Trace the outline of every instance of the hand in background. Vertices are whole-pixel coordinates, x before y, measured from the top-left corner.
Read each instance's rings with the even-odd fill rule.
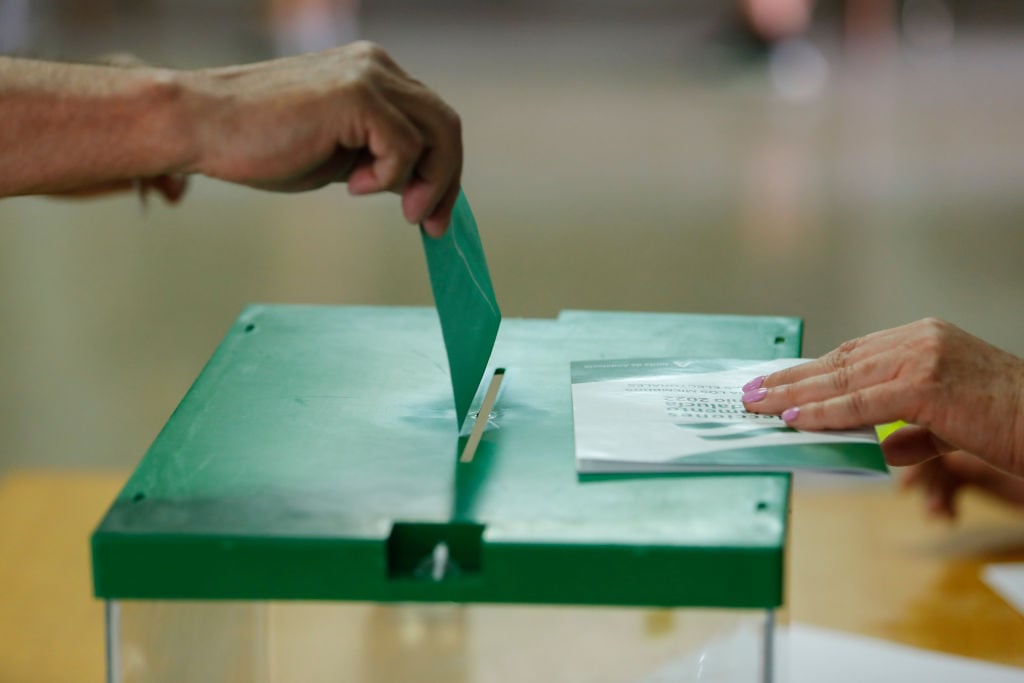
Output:
[[[1024,507],[1024,479],[995,469],[984,461],[964,451],[956,450],[928,460],[908,469],[901,478],[901,485],[908,489],[919,489],[924,494],[927,511],[932,515],[954,519],[958,512],[958,495],[966,489],[974,488],[1007,503]],[[889,437],[895,437],[899,432]]]

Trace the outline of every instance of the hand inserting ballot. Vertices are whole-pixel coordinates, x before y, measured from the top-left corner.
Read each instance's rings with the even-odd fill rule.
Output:
[[[241,66],[183,71],[135,65],[66,64],[0,57],[0,90],[9,94],[0,100],[0,196],[36,194],[88,194],[135,187],[141,182],[173,201],[181,196],[186,175],[197,173],[261,189],[290,192],[309,190],[344,181],[353,195],[386,192],[400,193],[404,218],[438,237],[447,227],[458,192],[462,165],[462,142],[460,118],[435,93],[401,69],[381,47],[364,41],[322,52]]]

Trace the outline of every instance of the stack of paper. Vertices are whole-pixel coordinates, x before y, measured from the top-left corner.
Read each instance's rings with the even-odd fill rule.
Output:
[[[571,363],[573,412],[577,469],[581,473],[613,473],[719,471],[781,471],[808,469],[884,475],[888,471],[873,429],[837,432],[801,432],[790,428],[778,417],[747,412],[741,400],[743,385],[751,379],[804,361],[797,359],[755,360],[673,358],[583,361]]]

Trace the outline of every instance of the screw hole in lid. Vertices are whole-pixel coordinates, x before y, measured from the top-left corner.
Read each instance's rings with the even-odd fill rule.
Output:
[[[759,501],[756,506],[756,510],[759,511],[763,511],[767,510],[769,506],[767,502],[765,501]]]
[[[786,341],[785,337],[780,336],[776,336],[773,342],[777,345],[782,344]]]
[[[247,333],[254,331],[256,326],[252,323],[250,323],[245,326],[244,331]]]
[[[136,503],[143,501],[146,497],[144,493],[142,492],[136,492],[132,498],[132,501]]]

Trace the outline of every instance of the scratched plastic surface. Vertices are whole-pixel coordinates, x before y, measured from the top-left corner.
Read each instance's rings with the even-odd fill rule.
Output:
[[[672,356],[777,357],[799,354],[801,323],[790,318],[567,312],[555,320],[511,319],[503,322],[491,363],[506,368],[506,385],[473,463],[457,465],[459,445],[444,349],[435,310],[423,308],[254,306],[244,311],[154,443],[93,536],[95,593],[106,598],[269,599],[480,602],[743,607],[773,607],[781,604],[789,480],[786,475],[685,476],[589,481],[577,478],[574,463],[568,362],[577,359]],[[450,551],[450,570],[441,581],[427,580],[419,566],[440,542]]]

